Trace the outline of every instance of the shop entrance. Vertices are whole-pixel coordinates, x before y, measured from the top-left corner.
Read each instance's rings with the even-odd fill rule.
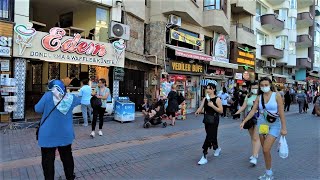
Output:
[[[126,96],[130,98],[130,100],[136,104],[136,110],[140,110],[139,105],[143,104],[144,94],[144,76],[145,72],[141,71],[133,70],[129,69],[125,69],[125,77],[123,82],[120,82],[119,87],[119,95],[122,96]]]

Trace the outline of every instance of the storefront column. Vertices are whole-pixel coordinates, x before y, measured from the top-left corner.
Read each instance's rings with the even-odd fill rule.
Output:
[[[26,59],[20,58],[16,58],[14,61],[14,77],[16,80],[16,84],[17,90],[16,95],[18,100],[16,104],[17,104],[17,111],[14,111],[13,115],[13,119],[24,119],[25,115],[25,92],[26,74],[26,65],[27,67]]]
[[[113,99],[116,100],[119,96],[119,81],[118,80],[114,80],[113,83]]]

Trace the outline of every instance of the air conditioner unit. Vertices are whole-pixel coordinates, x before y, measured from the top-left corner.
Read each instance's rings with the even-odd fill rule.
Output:
[[[174,15],[169,15],[168,19],[168,23],[171,25],[179,26],[180,28],[181,24],[181,17]]]
[[[271,65],[271,67],[276,67],[276,63],[277,64],[275,59],[271,59],[270,61]]]
[[[265,61],[265,67],[271,67],[271,62],[269,61]]]
[[[130,26],[123,24],[117,22],[111,21],[109,31],[109,38],[113,38],[120,39],[129,40],[130,36]]]

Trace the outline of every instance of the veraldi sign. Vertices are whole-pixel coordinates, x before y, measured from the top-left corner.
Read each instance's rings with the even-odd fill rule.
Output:
[[[207,61],[211,61],[212,59],[212,57],[205,56],[192,53],[185,52],[177,50],[175,52],[176,57],[177,56],[184,57],[194,59],[202,60]]]
[[[21,57],[25,58],[38,59],[46,61],[69,63],[75,63],[92,65],[124,67],[124,52],[126,47],[123,40],[116,41],[111,44],[111,43],[98,42],[85,39],[82,39],[80,34],[76,34],[72,37],[67,35],[64,29],[57,27],[50,29],[49,33],[46,33],[37,31],[33,28],[22,25],[17,25],[13,28],[15,32],[14,41],[17,45],[14,46],[13,53],[14,57]]]

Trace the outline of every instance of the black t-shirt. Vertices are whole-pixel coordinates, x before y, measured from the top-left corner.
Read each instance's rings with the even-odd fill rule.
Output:
[[[217,113],[213,108],[208,105],[208,101],[209,100],[205,99],[204,108],[205,114],[211,115],[215,115]],[[216,101],[217,97],[213,98],[211,98],[210,101],[212,101],[215,106],[217,106]]]

